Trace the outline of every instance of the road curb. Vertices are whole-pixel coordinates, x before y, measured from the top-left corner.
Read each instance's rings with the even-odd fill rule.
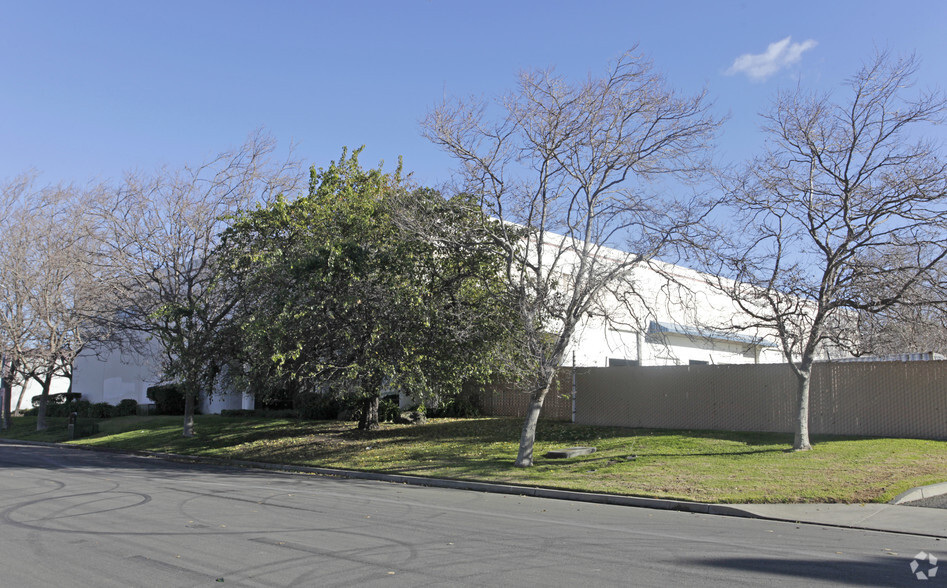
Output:
[[[586,492],[510,484],[423,477],[417,476],[271,463],[176,454],[95,446],[5,439],[0,439],[0,443],[70,448],[78,450],[98,451],[163,459],[176,462],[195,463],[225,467],[241,467],[288,473],[302,473],[341,478],[380,481],[401,484],[474,491],[614,505],[750,518],[766,518],[735,506],[675,500]]]
[[[0,439],[0,443],[56,447],[139,456],[181,463],[191,463],[231,468],[235,467],[280,472],[290,474],[306,474],[340,478],[386,482],[390,483],[532,497],[654,509],[765,520],[798,524],[808,524],[829,527],[866,530],[924,536],[929,534],[880,528],[860,523],[844,523],[803,520],[789,516],[756,513],[752,510],[753,506],[702,503],[676,500],[585,492],[509,484],[422,477],[418,476],[292,465],[176,454],[115,448],[32,441]],[[947,493],[947,483],[912,489],[900,495],[895,500],[918,491],[919,500],[925,492]]]

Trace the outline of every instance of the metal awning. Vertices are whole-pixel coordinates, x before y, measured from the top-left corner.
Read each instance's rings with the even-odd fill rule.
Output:
[[[684,326],[675,324],[656,321],[650,321],[648,331],[648,335],[664,335],[668,334],[685,336],[690,338],[716,340],[750,345],[760,347],[778,347],[775,343],[769,342],[765,340],[735,333],[731,333],[698,328],[693,326]]]

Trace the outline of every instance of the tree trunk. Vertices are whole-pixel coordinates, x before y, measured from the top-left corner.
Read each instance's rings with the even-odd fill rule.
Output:
[[[533,391],[530,396],[530,401],[525,421],[522,429],[518,455],[514,464],[516,467],[529,467],[533,465],[533,451],[538,420],[545,397],[550,389],[552,377],[551,376],[547,379],[544,387]]]
[[[24,380],[23,384],[21,386],[21,391],[19,395],[18,394],[18,399],[14,413],[14,415],[19,417],[21,414],[21,408],[22,402],[26,393],[28,380]]]
[[[3,391],[3,397],[2,408],[0,408],[0,419],[2,419],[3,427],[1,427],[5,430],[10,428],[12,424],[11,417],[11,403],[12,387],[9,381],[5,377],[2,383]]]
[[[380,428],[379,419],[379,397],[377,394],[365,399],[364,398],[362,414],[359,421],[358,428],[361,430],[376,430]]]
[[[796,420],[796,429],[793,447],[794,451],[806,451],[812,449],[809,437],[809,407],[810,385],[810,373],[806,373],[797,375],[798,384],[797,391],[797,400],[798,402]]]
[[[194,433],[194,424],[195,398],[195,394],[191,391],[189,387],[185,387],[185,410],[182,436],[188,438],[193,437]]]
[[[12,382],[14,373],[12,361],[8,364],[5,356],[2,362],[4,367],[0,371],[0,392],[2,392],[2,406],[0,406],[0,420],[1,428],[5,430],[11,427]]]
[[[42,431],[47,429],[46,414],[52,377],[51,375],[47,375],[42,383],[42,393],[40,397],[40,402],[38,408],[36,426],[36,431]],[[26,386],[26,383],[24,383],[24,390]]]

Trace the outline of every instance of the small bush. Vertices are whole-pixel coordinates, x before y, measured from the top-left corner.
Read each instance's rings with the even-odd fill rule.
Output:
[[[76,408],[80,401],[81,394],[77,393],[65,393],[50,395],[46,408],[46,417],[68,417]],[[30,410],[30,414],[38,414],[38,407]],[[33,406],[38,406],[39,402],[39,398],[34,398]]]
[[[115,407],[110,404],[105,402],[91,404],[89,417],[96,419],[105,419],[112,418],[115,414],[116,407]]]
[[[294,405],[294,398],[291,392],[284,390],[280,390],[261,397],[258,395],[256,405],[258,410],[292,410]]]
[[[130,416],[137,414],[138,401],[132,399],[122,399],[117,406],[114,407],[113,416],[117,417]]]
[[[146,392],[147,398],[153,401],[156,407],[156,414],[161,415],[183,415],[185,411],[185,399],[183,391],[175,384],[148,387]]]
[[[334,395],[327,393],[301,393],[296,396],[295,401],[295,412],[300,419],[311,420],[335,420],[338,416],[342,407],[340,402]]]
[[[219,415],[227,417],[254,417],[278,419],[294,419],[299,418],[296,410],[290,409],[283,409],[275,410],[263,408],[264,409],[222,409]]]
[[[299,418],[298,410],[290,409],[271,409],[266,408],[262,409],[253,410],[253,416],[277,419],[294,419]]]
[[[482,416],[482,410],[480,405],[479,398],[476,394],[464,391],[457,395],[444,397],[438,396],[431,398],[426,404],[426,416],[433,418],[473,418]]]
[[[80,400],[75,404],[74,409],[78,417],[85,418],[91,418],[92,412],[92,403],[87,400]]]
[[[252,410],[244,409],[222,409],[220,412],[220,416],[227,417],[247,417],[256,416],[256,411]]]
[[[46,417],[66,417],[70,415],[73,410],[74,404],[72,403],[65,404],[53,403],[48,403],[46,409]]]
[[[380,400],[379,403],[378,414],[379,422],[394,422],[399,419],[401,415],[398,396],[389,396]]]

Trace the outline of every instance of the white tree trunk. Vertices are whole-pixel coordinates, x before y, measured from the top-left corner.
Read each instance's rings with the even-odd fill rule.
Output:
[[[810,389],[810,373],[802,375],[798,375],[797,400],[796,428],[793,449],[796,451],[806,451],[812,449],[809,437],[809,411]]]
[[[195,395],[190,391],[185,391],[185,409],[183,429],[183,437],[189,438],[194,435],[194,421],[195,399]]]

